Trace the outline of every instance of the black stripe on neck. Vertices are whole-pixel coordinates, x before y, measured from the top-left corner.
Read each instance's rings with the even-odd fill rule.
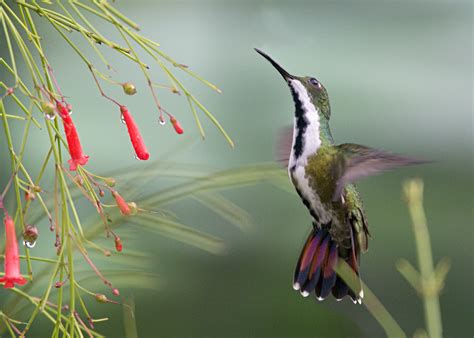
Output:
[[[296,117],[295,125],[295,129],[296,135],[294,144],[293,151],[295,158],[299,158],[302,154],[304,146],[305,141],[303,137],[308,126],[308,122],[305,116],[305,112],[303,108],[303,104],[300,100],[297,93],[294,89],[290,83],[290,88],[294,103],[295,107],[295,119]]]

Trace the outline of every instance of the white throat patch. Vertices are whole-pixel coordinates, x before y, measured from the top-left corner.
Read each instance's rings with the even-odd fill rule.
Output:
[[[314,192],[306,175],[305,168],[307,163],[308,157],[316,153],[321,145],[321,140],[319,134],[320,123],[318,111],[312,102],[307,91],[300,81],[292,79],[289,83],[298,97],[297,98],[301,103],[301,107],[303,111],[303,117],[295,117],[294,124],[294,131],[292,148],[288,167],[289,171],[289,175],[303,200],[308,202],[307,207],[317,216],[321,224],[329,222],[331,215],[327,213],[325,208],[322,204],[318,195]],[[297,123],[298,118],[304,118],[307,126],[303,136],[303,146],[301,154],[297,158],[294,152],[295,143],[299,131]]]
[[[296,159],[294,155],[294,148],[296,136],[298,132],[296,122],[296,116],[295,119],[293,141],[292,149],[290,159],[290,166],[305,166],[307,162],[307,158],[315,153],[321,145],[321,141],[319,133],[320,124],[319,121],[319,113],[318,111],[312,102],[306,89],[299,80],[292,79],[289,82],[294,91],[297,95],[299,100],[302,104],[302,108],[304,112],[304,117],[307,123],[307,128],[304,137],[305,140],[301,156]]]

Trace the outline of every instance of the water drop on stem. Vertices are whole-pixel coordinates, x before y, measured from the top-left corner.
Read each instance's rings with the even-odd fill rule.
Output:
[[[23,241],[24,246],[26,246],[27,248],[31,248],[30,249],[35,247],[36,243],[36,241],[32,242],[28,241],[24,240],[26,241]]]
[[[49,113],[45,113],[45,117],[49,120],[52,121],[55,119],[56,115],[54,113],[50,114]]]

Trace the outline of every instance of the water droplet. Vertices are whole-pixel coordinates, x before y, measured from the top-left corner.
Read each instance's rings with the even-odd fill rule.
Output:
[[[28,241],[24,240],[26,241],[23,241],[24,246],[25,246],[31,249],[32,248],[34,248],[36,244],[36,241],[32,242]]]
[[[123,114],[122,113],[120,118],[122,123],[122,124],[126,124],[126,122]]]
[[[134,157],[136,160],[140,160],[140,158],[136,155],[134,155]]]
[[[160,125],[162,125],[162,126],[166,124],[166,121],[165,120],[160,118],[159,121]]]
[[[48,120],[53,121],[56,117],[57,116],[53,113],[51,114],[45,114],[45,116]]]

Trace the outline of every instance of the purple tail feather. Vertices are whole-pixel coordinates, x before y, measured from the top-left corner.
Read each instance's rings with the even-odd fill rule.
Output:
[[[363,295],[360,283],[356,290],[352,290],[336,273],[335,269],[339,259],[344,259],[358,276],[358,262],[359,250],[355,247],[353,239],[351,241],[351,248],[340,248],[331,237],[327,230],[314,228],[310,234],[301,253],[295,270],[293,286],[295,290],[299,290],[304,297],[308,296],[313,292],[318,300],[324,300],[331,292],[338,301],[348,295],[351,297],[354,303],[361,303]]]

